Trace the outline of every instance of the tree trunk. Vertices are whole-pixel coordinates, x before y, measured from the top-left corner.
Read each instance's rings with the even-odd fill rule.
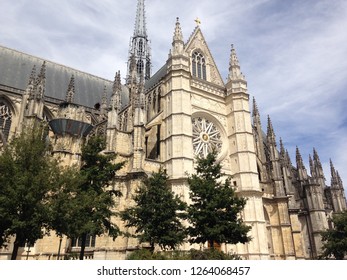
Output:
[[[81,248],[80,252],[79,259],[82,260],[84,259],[84,255],[86,244],[86,240],[87,234],[82,234],[81,239]]]
[[[20,246],[20,241],[17,236],[14,243],[13,252],[12,250],[11,260],[16,260],[17,258],[18,250]]]

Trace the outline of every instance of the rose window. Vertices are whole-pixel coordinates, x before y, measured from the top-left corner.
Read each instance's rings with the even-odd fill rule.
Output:
[[[202,157],[206,157],[208,153],[214,151],[220,152],[222,147],[222,138],[220,132],[214,123],[202,117],[192,118],[193,136],[193,149],[196,156]]]

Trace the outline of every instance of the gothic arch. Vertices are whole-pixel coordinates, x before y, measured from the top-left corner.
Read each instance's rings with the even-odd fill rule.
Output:
[[[9,137],[11,129],[13,117],[15,114],[15,107],[14,107],[12,102],[8,98],[4,96],[0,96],[0,133],[1,131],[0,140],[1,144],[0,145],[5,145]]]
[[[206,58],[203,52],[199,49],[194,49],[191,54],[191,70],[192,76],[196,77],[203,80],[207,80],[207,63]]]

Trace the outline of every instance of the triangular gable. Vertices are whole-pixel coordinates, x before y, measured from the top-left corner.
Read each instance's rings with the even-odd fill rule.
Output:
[[[211,53],[209,49],[205,39],[199,26],[197,26],[190,37],[188,41],[185,45],[185,52],[187,52],[190,56],[193,50],[200,50],[204,55],[207,63],[209,67],[210,71],[211,82],[224,87],[224,83]]]

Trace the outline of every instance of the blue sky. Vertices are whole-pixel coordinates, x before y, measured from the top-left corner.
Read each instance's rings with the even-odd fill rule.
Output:
[[[199,17],[201,21],[201,28],[223,78],[227,76],[231,43],[235,46],[242,70],[246,77],[251,98],[255,96],[262,118],[263,129],[266,129],[266,118],[270,115],[277,138],[281,137],[291,156],[292,162],[295,163],[295,147],[298,146],[309,171],[308,156],[315,147],[323,164],[328,186],[330,182],[329,158],[331,158],[347,187],[347,30],[347,0],[207,0],[146,0],[147,30],[151,41],[153,72],[165,63],[170,49],[176,17],[180,18],[184,39],[187,40],[195,27],[194,18]],[[0,45],[12,48],[112,80],[116,71],[120,70],[123,77],[125,76],[129,41],[134,29],[136,0],[0,0],[0,7],[3,12],[0,18]]]

